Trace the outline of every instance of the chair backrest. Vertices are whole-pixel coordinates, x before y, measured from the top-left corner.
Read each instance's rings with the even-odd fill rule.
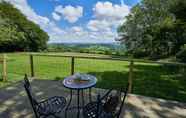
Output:
[[[39,118],[36,108],[36,107],[38,103],[34,97],[33,96],[31,87],[30,83],[26,74],[25,73],[24,82],[24,87],[28,96],[30,102],[36,117],[37,118]]]
[[[122,96],[123,100],[121,102],[119,109],[117,112],[115,117],[118,118],[119,118],[120,115],[124,106],[124,102],[126,98],[128,92],[129,84],[128,82],[127,85],[125,89],[123,91],[123,88],[121,88],[121,92],[123,92],[125,94]]]
[[[109,95],[112,93],[112,89],[109,90],[109,91],[100,99],[105,102],[104,105],[105,108],[104,108],[107,113],[111,112],[113,113],[113,117],[115,118],[119,118],[120,115],[122,111],[123,105],[124,107],[124,102],[126,98],[128,92],[128,88],[129,84],[127,84],[126,88],[121,87],[120,91],[118,91],[116,92],[120,94],[114,95],[115,96]],[[122,101],[121,99],[122,97]]]
[[[100,110],[101,112],[100,104],[101,106],[101,98],[99,93],[97,96],[97,107],[96,105],[97,109],[96,116],[95,118],[99,118]]]

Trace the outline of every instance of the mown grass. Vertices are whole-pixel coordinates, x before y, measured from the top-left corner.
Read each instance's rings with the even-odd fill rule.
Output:
[[[138,94],[149,96],[162,98],[181,101],[186,103],[186,81],[185,72],[182,67],[147,63],[135,63],[134,67],[133,82],[133,93]],[[114,61],[106,60],[84,59],[75,59],[75,72],[85,73],[89,73],[95,75],[98,79],[97,87],[102,88],[114,88],[116,89],[122,86],[125,86],[128,80],[128,76],[129,62],[125,61]],[[38,56],[34,56],[34,64],[35,74],[37,78],[41,79],[45,79],[58,80],[70,75],[70,65],[71,63],[70,58],[54,57]],[[20,54],[8,54],[8,82],[0,82],[0,87],[8,85],[23,79],[23,76],[25,73],[30,74],[29,56]],[[1,72],[1,67],[0,70]]]

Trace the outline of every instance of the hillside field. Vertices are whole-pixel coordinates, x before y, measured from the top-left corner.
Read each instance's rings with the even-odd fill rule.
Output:
[[[186,102],[186,83],[185,72],[182,67],[174,66],[170,66],[157,64],[147,63],[139,63],[135,62],[134,68],[133,79],[133,93],[147,96],[156,97]],[[113,88],[117,89],[122,86],[125,86],[128,80],[129,62],[125,61],[114,61],[106,60],[84,59],[75,59],[75,72],[88,73],[94,75],[98,78],[98,82],[96,87],[103,88]],[[65,77],[70,76],[71,65],[70,67],[71,62],[70,58],[60,57],[35,56],[34,56],[34,66],[35,74],[37,79],[42,79],[61,80]],[[8,86],[23,79],[25,73],[30,75],[30,71],[29,56],[25,54],[15,53],[7,53],[8,60],[7,64],[8,74],[8,81],[6,82],[0,81],[0,87]],[[87,56],[86,54],[72,53],[68,55],[82,55]],[[2,72],[2,66],[0,66],[0,72]],[[95,56],[101,56],[100,54]]]

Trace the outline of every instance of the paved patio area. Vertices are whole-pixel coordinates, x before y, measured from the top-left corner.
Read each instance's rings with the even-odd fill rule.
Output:
[[[167,101],[162,99],[158,99],[147,97],[137,95],[129,94],[124,105],[124,109],[122,112],[122,117],[120,118],[186,118],[186,104],[173,101]],[[23,87],[23,83],[22,82],[18,82],[13,85],[3,88],[0,89],[0,118],[33,118],[34,116],[32,110],[25,92]],[[61,81],[44,80],[40,80],[36,79],[31,82],[33,90],[38,100],[41,100],[49,97],[58,95],[59,96],[65,96],[68,100],[70,96],[69,91],[69,90],[63,87]],[[95,98],[97,93],[101,93],[106,91],[102,89],[98,89],[94,88],[93,91],[93,99]],[[75,118],[74,113],[71,113],[77,111],[72,111],[72,112],[68,114],[68,118]],[[62,118],[63,118],[64,112],[60,114]],[[73,96],[73,101],[75,101],[76,96]],[[89,97],[86,94],[85,97]]]

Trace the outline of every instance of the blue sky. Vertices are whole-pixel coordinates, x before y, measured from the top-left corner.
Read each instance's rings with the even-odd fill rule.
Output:
[[[31,20],[40,26],[43,30],[47,32],[50,37],[49,43],[53,42],[56,43],[73,43],[71,42],[78,43],[111,43],[116,41],[114,40],[117,36],[116,30],[118,26],[122,24],[125,20],[125,16],[127,16],[130,12],[131,7],[139,2],[139,0],[6,0],[22,11],[22,13],[26,15],[29,20]]]

